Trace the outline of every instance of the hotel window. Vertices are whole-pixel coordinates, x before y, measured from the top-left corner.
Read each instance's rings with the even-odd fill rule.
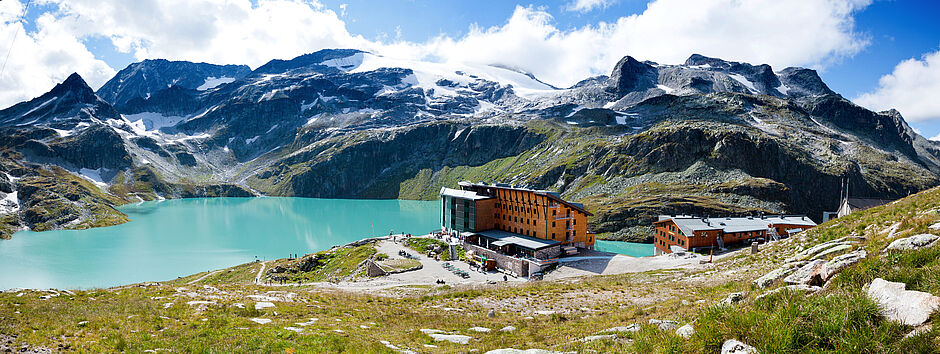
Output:
[[[556,238],[555,233],[552,233],[551,235],[552,239],[555,239]]]
[[[554,221],[552,221],[552,227],[556,227],[556,222]]]

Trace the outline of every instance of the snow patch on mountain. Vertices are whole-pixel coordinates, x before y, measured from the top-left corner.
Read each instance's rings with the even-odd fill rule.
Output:
[[[101,174],[103,168],[95,169],[82,168],[78,172],[80,176],[90,181],[94,184],[101,188],[105,188],[109,185],[102,179]]]
[[[321,62],[321,64],[339,69],[345,71],[349,71],[353,70],[363,64],[364,58],[364,52],[360,52],[347,57],[332,59]]]
[[[665,91],[666,94],[671,94],[677,90],[661,84],[657,84],[656,87],[664,91]]]
[[[730,73],[729,76],[730,77],[743,85],[747,88],[753,93],[757,93],[759,92],[756,88],[754,84],[746,78],[740,74]]]
[[[22,117],[28,116],[30,114],[41,108],[46,106],[47,105],[51,102],[55,101],[58,97],[52,97],[52,98],[33,108],[27,112],[23,114],[22,113]]]
[[[349,57],[327,60],[321,63],[350,73],[369,72],[384,68],[400,68],[411,69],[413,74],[402,80],[403,83],[422,88],[428,91],[433,89],[435,94],[456,95],[455,87],[445,87],[437,84],[442,78],[456,83],[458,87],[466,87],[477,79],[481,79],[498,83],[505,86],[511,85],[516,94],[522,97],[531,97],[551,93],[558,90],[522,73],[507,69],[488,65],[426,62],[412,60],[391,58],[368,53],[357,53]]]
[[[196,88],[196,90],[201,91],[205,91],[216,87],[220,85],[230,83],[236,80],[234,77],[221,76],[223,77],[207,77],[203,84]]]
[[[123,115],[131,123],[141,122],[145,131],[151,131],[158,130],[165,127],[170,127],[175,125],[186,118],[181,116],[165,116],[159,113],[153,112],[144,112],[140,113]]]
[[[19,204],[18,195],[18,191],[12,191],[11,193],[7,193],[0,201],[0,215],[5,214],[13,213],[19,211],[20,208]]]

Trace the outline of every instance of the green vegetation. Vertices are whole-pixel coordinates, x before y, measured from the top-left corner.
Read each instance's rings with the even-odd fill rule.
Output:
[[[290,283],[305,283],[325,281],[335,281],[344,280],[360,276],[362,262],[376,255],[376,250],[373,243],[354,247],[340,247],[306,256],[298,260],[284,260],[272,261],[269,265],[269,270],[267,274],[267,279],[277,281],[284,281]]]
[[[669,269],[638,273],[482,287],[421,285],[369,291],[366,295],[304,285],[287,287],[251,284],[263,264],[250,263],[219,271],[198,274],[157,285],[88,290],[58,294],[28,290],[0,294],[0,333],[17,336],[17,343],[66,350],[100,352],[169,349],[179,352],[392,352],[381,341],[412,350],[432,352],[483,351],[499,348],[538,348],[562,351],[681,353],[715,353],[726,339],[739,339],[765,353],[789,353],[898,352],[935,353],[940,344],[940,313],[928,320],[934,328],[908,337],[914,328],[885,320],[862,289],[876,277],[907,283],[909,289],[940,295],[940,247],[904,252],[881,252],[891,240],[921,233],[938,233],[928,227],[940,221],[940,189],[931,189],[903,200],[838,219],[786,240],[767,245],[757,254],[735,254],[698,269]],[[782,264],[795,253],[819,243],[851,235],[866,237],[863,247],[870,257],[842,271],[821,292],[809,295],[784,290],[757,300],[757,296],[785,284],[759,290],[751,281]],[[283,268],[268,276],[285,276],[293,283],[356,278],[362,260],[378,256],[372,245],[338,248],[293,260],[266,262],[266,269]],[[688,339],[647,324],[650,319],[670,320],[695,326],[695,334]],[[419,331],[425,327],[473,337],[467,345],[438,342]],[[604,333],[604,329],[637,323],[642,327],[638,332],[608,332],[615,337],[581,342],[586,337]],[[441,244],[438,240],[414,238],[407,244],[418,252]],[[731,292],[744,292],[744,301],[731,306],[713,306]],[[257,296],[270,297],[277,307],[255,309]],[[493,329],[490,333],[471,332],[467,329],[478,326]],[[271,319],[271,324],[256,324],[251,318]],[[498,331],[505,326],[515,326],[516,331]],[[284,327],[303,328],[300,334]],[[486,316],[492,308],[497,316]]]
[[[449,245],[446,243],[437,239],[421,237],[412,237],[404,242],[405,246],[413,249],[422,254],[426,254],[430,250],[441,250],[439,256],[442,261],[449,261],[450,259]],[[456,255],[457,253],[457,260],[466,261],[466,252],[461,246],[457,246]]]

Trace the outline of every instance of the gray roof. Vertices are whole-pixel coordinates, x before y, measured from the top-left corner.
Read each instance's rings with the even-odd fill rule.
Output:
[[[692,236],[694,233],[694,231],[713,230],[718,230],[722,228],[716,225],[712,224],[708,224],[701,218],[680,218],[668,218],[660,221],[668,220],[672,220],[685,235]]]
[[[457,198],[475,200],[480,200],[492,198],[493,197],[480,195],[472,191],[459,190],[443,187],[440,192],[440,195],[444,196],[448,196]]]
[[[682,233],[688,236],[693,236],[695,231],[714,230],[721,230],[726,233],[731,233],[757,231],[765,230],[776,224],[787,224],[807,226],[816,226],[815,222],[804,216],[779,216],[757,217],[737,217],[707,218],[683,216],[679,217],[664,216],[660,216],[660,221],[671,220],[678,226]]]
[[[809,218],[804,216],[769,216],[765,219],[769,221],[774,225],[779,224],[787,224],[807,226],[817,226],[817,224]]]
[[[492,243],[497,246],[501,246],[511,244],[521,247],[533,250],[536,250],[560,244],[560,241],[547,240],[528,236],[495,229],[489,230],[477,232],[477,234],[497,241]]]

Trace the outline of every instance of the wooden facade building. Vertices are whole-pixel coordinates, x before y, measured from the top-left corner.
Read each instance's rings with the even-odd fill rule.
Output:
[[[676,250],[691,251],[710,248],[723,248],[729,245],[747,243],[757,240],[766,240],[778,237],[787,237],[794,233],[803,231],[816,226],[815,222],[805,216],[797,215],[766,216],[758,217],[732,217],[714,218],[687,216],[668,216],[662,215],[654,224],[654,243],[656,255],[671,253]]]

